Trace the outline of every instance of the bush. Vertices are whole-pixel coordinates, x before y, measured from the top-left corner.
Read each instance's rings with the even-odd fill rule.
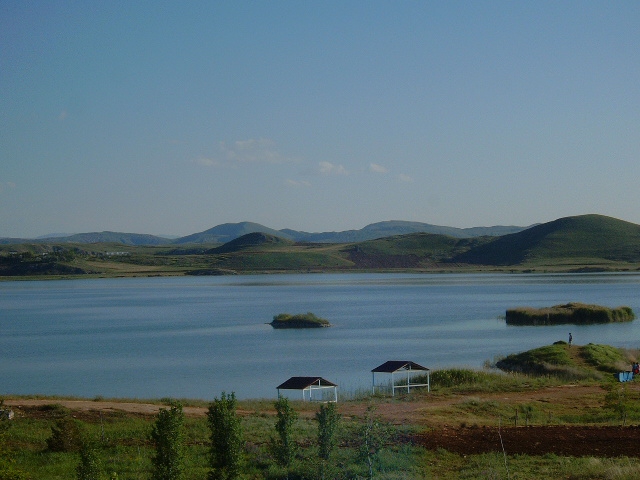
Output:
[[[152,460],[153,468],[153,480],[178,480],[183,477],[184,465],[184,432],[183,428],[184,416],[181,404],[173,403],[169,410],[162,408],[158,413],[157,418],[151,433],[151,439],[155,447],[155,454]]]
[[[79,422],[70,417],[66,416],[57,421],[52,428],[52,434],[46,441],[48,450],[52,452],[76,452],[81,449],[82,437]]]
[[[273,442],[272,449],[278,464],[284,467],[289,467],[296,454],[297,446],[294,441],[292,428],[297,418],[297,413],[293,410],[286,397],[280,397],[274,404],[277,414],[277,420],[275,426],[276,431],[278,435],[278,439]]]
[[[238,477],[242,470],[242,456],[244,445],[243,434],[240,419],[236,413],[236,398],[233,392],[228,396],[223,392],[220,399],[215,399],[208,408],[207,419],[211,433],[211,439],[210,462],[211,470],[208,476],[209,480],[230,480]]]
[[[77,477],[76,475],[77,480],[100,480],[101,476],[101,467],[94,445],[84,442],[80,450],[80,462],[77,467],[76,471]]]

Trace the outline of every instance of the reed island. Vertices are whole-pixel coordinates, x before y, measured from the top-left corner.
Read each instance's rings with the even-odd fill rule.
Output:
[[[296,314],[292,315],[287,313],[282,313],[273,317],[273,321],[269,323],[273,328],[280,329],[287,329],[294,328],[298,329],[303,328],[318,328],[329,327],[332,325],[328,320],[321,318],[310,312],[302,314]]]
[[[569,303],[550,307],[541,308],[521,307],[506,310],[506,321],[507,325],[554,325],[567,324],[584,325],[623,322],[628,322],[635,319],[635,315],[632,309],[627,306],[622,306],[614,308],[610,308],[603,306],[578,303]]]

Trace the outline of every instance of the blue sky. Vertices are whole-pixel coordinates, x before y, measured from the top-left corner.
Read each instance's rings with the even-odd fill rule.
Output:
[[[0,237],[30,237],[56,232],[74,233],[106,230],[183,236],[227,222],[254,221],[273,228],[318,231],[355,229],[380,220],[406,220],[460,227],[531,224],[577,214],[600,213],[640,224],[640,2],[634,1],[400,1],[271,1],[166,2],[124,1],[0,1]]]

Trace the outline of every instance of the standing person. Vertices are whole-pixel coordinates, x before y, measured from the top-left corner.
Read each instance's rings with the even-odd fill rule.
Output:
[[[569,333],[569,346],[573,345],[572,344],[572,335],[573,334]]]

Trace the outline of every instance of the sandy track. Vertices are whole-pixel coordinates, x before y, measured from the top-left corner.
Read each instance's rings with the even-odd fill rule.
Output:
[[[376,401],[376,414],[381,416],[384,420],[396,424],[427,424],[431,426],[456,424],[456,419],[432,415],[439,410],[471,400],[482,401],[497,401],[504,404],[516,405],[531,402],[537,402],[570,405],[575,408],[599,406],[605,392],[601,387],[593,385],[585,386],[564,385],[537,390],[505,393],[504,392],[449,396],[445,397],[424,395],[413,399]],[[15,408],[24,407],[28,408],[54,404],[61,405],[73,411],[90,412],[124,412],[145,415],[155,415],[164,406],[156,404],[132,402],[77,400],[53,399],[7,399],[4,404]],[[344,402],[338,404],[338,412],[345,416],[364,416],[368,404],[365,400],[361,402]],[[207,407],[184,407],[185,414],[193,417],[206,416]],[[640,391],[640,382],[626,385],[629,390]],[[305,417],[314,415],[316,411],[306,409],[298,413]],[[238,410],[239,415],[249,415],[256,410]],[[275,411],[265,411],[266,414],[275,414]]]

